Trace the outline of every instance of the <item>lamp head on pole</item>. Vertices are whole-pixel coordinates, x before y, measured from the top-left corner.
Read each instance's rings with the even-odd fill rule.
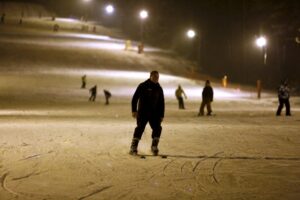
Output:
[[[192,29],[189,29],[186,33],[187,37],[192,39],[193,38],[196,36],[196,32]]]
[[[114,9],[113,5],[110,4],[106,6],[105,9],[107,14],[111,14],[114,13]]]
[[[139,15],[142,20],[148,18],[148,11],[144,10],[141,10],[139,14]]]
[[[265,37],[262,36],[256,39],[256,45],[261,48],[265,47],[267,45],[267,41]]]

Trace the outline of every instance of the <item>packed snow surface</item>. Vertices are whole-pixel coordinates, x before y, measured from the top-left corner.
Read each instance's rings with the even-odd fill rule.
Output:
[[[205,80],[195,79],[190,72],[193,68],[192,64],[179,58],[174,54],[154,48],[146,47],[146,52],[140,56],[135,50],[123,51],[125,41],[107,36],[75,33],[61,33],[30,31],[25,32],[0,25],[0,199],[44,200],[121,199],[142,200],[151,199],[207,199],[239,200],[243,199],[280,200],[287,199],[300,200],[300,97],[291,96],[292,117],[286,117],[284,111],[280,117],[275,117],[278,101],[275,93],[263,93],[261,99],[256,98],[255,89],[244,89],[229,84],[228,88],[224,88],[217,82],[212,82],[215,94],[212,105],[214,116],[197,117],[201,99],[201,94]],[[151,130],[148,125],[139,146],[139,154],[147,155],[145,159],[128,155],[133,132],[137,122],[131,116],[131,98],[138,84],[148,78],[151,70],[161,71],[160,83],[164,90],[166,102],[166,113],[162,125],[163,129],[159,146],[160,152],[168,158],[150,156]],[[186,110],[179,110],[174,94],[179,83],[189,97],[185,101]],[[95,102],[89,102],[89,88],[97,84],[98,88],[98,95]],[[103,89],[108,89],[112,94],[109,106],[104,104]],[[87,89],[81,89],[81,77],[87,74]]]

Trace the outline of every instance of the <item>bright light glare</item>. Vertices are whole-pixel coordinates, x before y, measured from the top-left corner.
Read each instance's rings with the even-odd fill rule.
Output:
[[[196,35],[195,31],[193,30],[188,30],[187,33],[188,38],[194,38]]]
[[[84,2],[88,2],[86,3],[93,1],[91,0],[83,0]]]
[[[80,21],[76,19],[66,18],[56,18],[56,21],[60,22],[64,22],[73,23],[78,22]]]
[[[256,39],[256,44],[258,47],[262,47],[266,46],[267,42],[265,38],[266,37],[260,37]]]
[[[1,42],[9,43],[22,44],[38,45],[62,47],[80,48],[99,49],[114,50],[118,50],[120,51],[124,49],[124,41],[116,39],[113,39],[107,36],[96,35],[84,34],[59,34],[61,35],[57,35],[57,37],[63,37],[73,38],[92,39],[89,41],[90,40],[83,41],[79,40],[75,41],[68,41],[68,40],[56,42],[49,42],[45,40],[35,40],[35,41],[23,39],[17,40],[9,39],[1,40]],[[93,40],[98,40],[96,41],[91,41]]]
[[[63,69],[59,68],[61,69],[43,70],[39,73],[52,74],[65,74],[79,76],[85,74],[89,77],[100,77],[102,81],[109,81],[112,85],[116,84],[117,87],[114,89],[114,93],[117,95],[130,97],[136,88],[137,84],[149,78],[149,72],[128,71],[116,70],[89,69],[81,70],[77,70]],[[166,98],[174,99],[174,92],[179,83],[183,84],[186,92],[190,100],[192,99],[200,101],[204,82],[200,84],[188,79],[171,75],[164,74],[160,73],[159,81],[163,88],[164,92]],[[234,89],[224,88],[220,86],[214,86],[214,95],[218,100],[233,99],[250,98],[253,94],[249,92],[246,92]],[[122,85],[119,85],[119,82],[122,82]]]
[[[142,19],[146,19],[148,16],[148,12],[146,10],[142,10],[141,12],[140,10],[140,18]]]
[[[121,77],[127,79],[133,79],[144,80],[148,78],[149,78],[150,75],[149,72],[142,72],[128,71],[110,70],[98,70],[95,72],[93,72],[93,75],[97,75],[102,77],[111,78],[119,78]],[[177,79],[175,76],[163,74],[160,73],[160,79],[162,79],[164,81],[173,81]]]
[[[109,14],[112,14],[114,11],[114,7],[111,5],[107,5],[105,9],[107,10],[105,11]]]
[[[89,42],[91,43],[83,43],[76,45],[79,47],[91,48],[98,49],[115,50],[122,50],[124,49],[124,45],[123,44],[111,43],[100,42],[102,43]]]
[[[108,36],[100,35],[84,34],[66,34],[66,35],[74,37],[89,39],[93,39],[102,40],[108,41],[112,39]]]

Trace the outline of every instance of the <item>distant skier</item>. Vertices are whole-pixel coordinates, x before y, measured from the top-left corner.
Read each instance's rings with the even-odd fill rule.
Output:
[[[54,24],[53,29],[54,32],[58,32],[59,30],[59,25],[58,24]]]
[[[151,150],[153,155],[157,155],[159,151],[158,149],[158,145],[162,130],[161,123],[163,121],[165,108],[164,95],[163,90],[158,82],[159,80],[159,73],[156,71],[152,71],[150,74],[150,78],[138,86],[133,96],[131,104],[132,104],[132,115],[137,121],[137,127],[135,128],[131,145],[130,152],[128,152],[132,155],[136,155],[138,152],[137,147],[138,149],[138,144],[141,138],[146,125],[149,121],[150,126],[152,129],[152,141]]]
[[[95,101],[97,93],[97,85],[93,86],[95,87],[90,88],[89,93],[90,91],[91,97],[90,95],[89,101]]]
[[[175,95],[178,101],[179,107],[179,109],[185,109],[184,104],[183,96],[184,96],[186,100],[187,98],[187,97],[183,89],[182,89],[181,85],[178,85],[178,87],[175,92]]]
[[[286,81],[284,81],[279,87],[278,91],[278,95],[279,105],[277,110],[276,115],[279,116],[281,115],[281,111],[283,107],[284,105],[286,109],[286,116],[291,116],[290,108],[290,104],[289,100],[290,96],[290,90],[288,86],[288,82]]]
[[[5,22],[5,18],[6,14],[4,12],[1,16],[1,24],[4,24]]]
[[[141,42],[138,46],[138,54],[142,54],[144,51],[144,44]]]
[[[85,75],[81,77],[82,83],[81,87],[82,89],[86,88],[86,75]]]
[[[208,79],[205,84],[205,86],[202,92],[202,101],[198,115],[199,116],[203,116],[204,114],[204,109],[206,105],[207,107],[207,115],[210,116],[212,112],[211,105],[212,100],[213,102],[213,90],[210,84],[210,82]]]
[[[103,91],[104,93],[106,102],[104,103],[107,105],[109,105],[109,97],[110,99],[112,95],[111,94],[109,91],[104,89]]]

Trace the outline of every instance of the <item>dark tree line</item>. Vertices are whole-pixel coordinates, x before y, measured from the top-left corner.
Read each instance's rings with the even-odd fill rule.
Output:
[[[129,4],[127,1],[119,2],[127,17],[123,18],[123,30],[139,39],[139,23],[136,16],[131,15],[132,9],[136,10],[143,5],[148,8],[151,16],[145,25],[147,25],[145,33],[148,42],[165,47],[174,49],[181,54],[198,61],[200,69],[217,77],[221,77],[226,74],[235,82],[254,84],[257,79],[261,79],[266,87],[273,87],[286,78],[290,79],[294,86],[300,83],[300,67],[298,67],[300,60],[300,44],[296,42],[296,37],[300,38],[300,1],[294,0],[279,1],[273,0],[243,0],[239,1],[231,0],[212,0],[208,1],[200,0],[166,0],[162,1],[158,0],[145,1],[131,0]],[[256,47],[254,43],[255,39],[260,35],[264,35],[268,38],[267,53],[267,61],[264,65],[262,50]],[[188,27],[192,27],[196,29],[198,33],[198,37],[193,41],[188,40],[183,36]]]

